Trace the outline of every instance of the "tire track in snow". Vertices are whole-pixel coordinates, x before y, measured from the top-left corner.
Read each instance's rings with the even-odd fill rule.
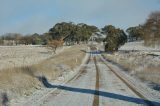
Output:
[[[103,56],[102,56],[101,60],[103,64],[105,64],[111,71],[112,72],[124,83],[138,96],[143,99],[145,103],[149,106],[157,106],[153,103],[151,102],[153,101],[149,101],[145,96],[142,95],[144,94],[142,94],[135,89],[130,83],[127,83],[129,82],[125,80],[127,79],[125,79],[118,74],[115,70],[104,61],[105,60]],[[103,61],[102,59],[103,57]]]
[[[94,62],[96,69],[96,78],[95,91],[93,103],[93,106],[99,106],[99,69],[97,65],[96,57],[94,57]]]

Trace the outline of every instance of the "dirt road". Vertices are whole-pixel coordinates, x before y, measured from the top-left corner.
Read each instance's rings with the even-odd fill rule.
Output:
[[[73,78],[65,84],[61,85],[53,84],[49,83],[46,78],[42,78],[42,82],[47,88],[52,89],[56,89],[48,95],[35,105],[42,106],[136,106],[140,105],[141,106],[145,105],[149,106],[160,105],[160,103],[152,100],[148,100],[145,96],[138,91],[128,82],[127,82],[125,78],[123,78],[106,63],[100,53],[92,51],[93,52],[87,52],[90,54],[89,58],[87,62],[81,69],[79,73]]]

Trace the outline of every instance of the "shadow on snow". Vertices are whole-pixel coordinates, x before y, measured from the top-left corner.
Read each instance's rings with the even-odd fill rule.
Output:
[[[56,88],[62,90],[74,92],[81,93],[89,94],[98,95],[104,97],[106,97],[119,100],[130,102],[138,104],[142,104],[147,105],[144,103],[146,103],[150,106],[152,106],[154,104],[156,106],[160,106],[160,103],[152,101],[150,101],[138,98],[131,97],[125,96],[118,94],[107,92],[103,91],[99,91],[90,89],[79,88],[66,86],[60,85],[54,85],[50,84],[46,78],[47,77],[41,76],[43,77],[38,77],[39,81],[41,81],[42,84],[47,88]]]
[[[82,52],[90,54],[101,54],[101,51],[96,50],[88,51],[90,52],[83,50],[81,50]]]

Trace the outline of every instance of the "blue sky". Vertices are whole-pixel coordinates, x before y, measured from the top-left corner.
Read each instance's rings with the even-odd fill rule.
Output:
[[[8,32],[13,33],[17,32],[18,33],[26,34],[37,33],[44,33],[46,32],[57,23],[60,22],[64,21],[69,22],[71,21],[77,23],[86,23],[91,25],[95,25],[101,28],[105,25],[111,24],[121,28],[125,29],[128,27],[133,26],[144,23],[151,11],[160,10],[160,0],[0,0],[0,34],[3,34]]]

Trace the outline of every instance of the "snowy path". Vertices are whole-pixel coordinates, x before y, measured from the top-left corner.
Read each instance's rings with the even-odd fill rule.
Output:
[[[36,105],[43,106],[129,106],[137,106],[150,105],[154,105],[148,101],[146,102],[138,96],[136,92],[134,91],[126,84],[115,75],[106,65],[101,58],[100,54],[95,53],[91,53],[91,55],[88,63],[82,67],[79,74],[67,83],[64,85],[59,85],[49,84],[49,82],[45,82],[49,85],[47,87],[53,89],[51,88],[55,88],[57,89],[48,96],[43,100],[42,99],[40,105],[39,103]],[[160,105],[158,102],[157,105]]]

